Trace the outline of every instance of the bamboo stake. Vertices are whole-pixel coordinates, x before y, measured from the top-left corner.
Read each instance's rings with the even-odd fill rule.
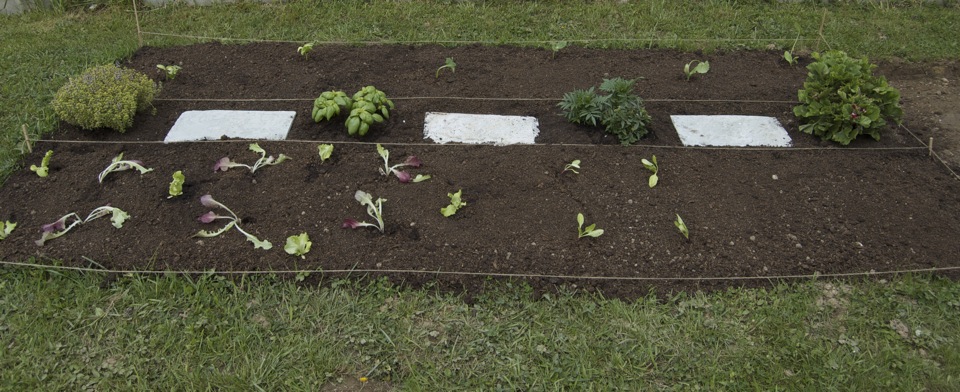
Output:
[[[28,152],[28,153],[32,153],[32,151],[31,142],[27,132],[27,128],[26,124],[23,124],[21,130],[24,138],[24,142],[27,148]]]
[[[132,0],[135,19],[137,31],[138,44],[138,48],[142,47],[143,45],[142,33],[139,21],[137,5],[137,0]]]
[[[929,148],[928,154],[932,157],[933,155],[933,149],[934,141],[933,137],[930,137],[929,140],[928,148]]]
[[[819,28],[817,41],[815,47],[815,51],[819,52],[820,48],[820,44],[821,40],[822,40],[826,41],[823,35],[823,31],[827,15],[827,10],[825,7]]]

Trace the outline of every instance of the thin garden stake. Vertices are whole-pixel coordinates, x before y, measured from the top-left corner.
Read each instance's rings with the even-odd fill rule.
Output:
[[[933,156],[933,149],[934,141],[933,137],[930,137],[929,140],[928,149],[929,147],[928,156]]]
[[[828,9],[824,8],[823,16],[822,17],[818,32],[818,37],[815,46],[815,51],[819,52],[820,48],[820,44],[821,40],[822,40],[826,41],[823,35],[823,31],[827,15],[827,10]]]
[[[142,33],[139,21],[137,6],[136,2],[138,1],[136,0],[131,0],[133,4],[133,8],[135,17],[135,21],[137,32],[138,44],[138,48],[142,47],[143,46],[143,42]]]
[[[30,139],[27,132],[27,128],[26,124],[23,124],[21,129],[23,134],[24,140],[24,142],[27,148],[28,152],[28,153],[32,153],[32,148]]]

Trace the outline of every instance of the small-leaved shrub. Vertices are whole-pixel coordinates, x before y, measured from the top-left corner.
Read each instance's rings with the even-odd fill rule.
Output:
[[[145,75],[134,70],[121,68],[114,65],[104,65],[88,69],[78,77],[73,78],[56,93],[52,105],[57,116],[65,122],[87,129],[110,128],[122,133],[133,124],[135,114],[151,106],[152,101],[161,88]]]
[[[868,134],[876,140],[880,140],[880,133],[890,119],[900,125],[903,112],[899,105],[900,92],[889,85],[883,76],[874,76],[872,71],[877,67],[865,59],[855,59],[840,51],[829,51],[824,53],[815,53],[811,56],[815,61],[807,66],[808,76],[797,96],[802,105],[794,107],[794,114],[801,120],[800,131],[842,144],[847,145],[861,134]]]
[[[608,94],[600,96],[592,87],[586,90],[577,90],[565,94],[563,100],[557,105],[562,109],[567,120],[574,123],[594,126],[601,125],[605,127],[606,132],[617,136],[622,145],[629,145],[637,141],[649,132],[647,127],[651,119],[644,107],[641,98],[633,93],[634,80],[628,80],[619,78],[605,79],[598,90]]]

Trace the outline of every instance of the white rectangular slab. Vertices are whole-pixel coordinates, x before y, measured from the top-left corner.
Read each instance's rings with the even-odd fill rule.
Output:
[[[164,143],[175,142],[205,140],[217,140],[223,137],[243,139],[282,140],[286,139],[296,113],[295,111],[244,111],[222,110],[207,110],[203,111],[187,111],[182,113],[165,138]]]
[[[788,147],[792,145],[792,139],[776,118],[759,116],[719,115],[672,115],[671,119],[684,146],[761,146]]]
[[[538,121],[535,117],[521,116],[487,115],[452,113],[426,112],[424,126],[424,138],[441,144],[451,142],[470,144],[491,144],[500,145],[523,144],[535,144],[535,137],[539,134]]]

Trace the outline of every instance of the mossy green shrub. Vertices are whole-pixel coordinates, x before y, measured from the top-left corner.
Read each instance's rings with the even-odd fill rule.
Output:
[[[572,123],[596,126],[600,125],[604,126],[606,132],[617,136],[622,145],[629,145],[636,142],[649,132],[648,125],[651,119],[643,105],[642,99],[633,92],[633,86],[636,80],[627,80],[619,77],[612,79],[604,79],[598,90],[608,94],[604,95],[597,94],[593,87],[586,90],[576,90],[565,94],[562,101],[558,105],[563,111],[565,118]]]
[[[65,122],[87,129],[109,128],[122,133],[133,124],[133,120],[136,113],[152,106],[151,102],[161,88],[145,75],[134,70],[121,68],[114,65],[104,65],[87,69],[79,77],[73,78],[57,92],[52,103],[56,115]]]
[[[893,121],[900,125],[903,113],[899,105],[900,92],[889,85],[883,76],[874,76],[873,71],[876,67],[865,58],[857,59],[851,58],[843,51],[829,51],[822,54],[816,52],[811,56],[816,60],[807,66],[808,76],[798,95],[801,105],[794,107],[794,113],[801,122],[800,131],[842,144],[847,145],[861,134],[869,135],[876,140],[880,140],[880,133],[889,121]]]

